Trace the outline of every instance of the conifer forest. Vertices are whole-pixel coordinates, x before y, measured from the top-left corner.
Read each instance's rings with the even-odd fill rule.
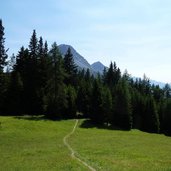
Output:
[[[36,29],[33,31],[27,47],[22,46],[18,51],[18,53],[8,57],[8,47],[5,46],[5,29],[1,19],[0,22],[0,115],[6,116],[35,115],[44,115],[45,118],[56,120],[76,118],[89,118],[94,124],[109,128],[117,128],[125,130],[136,129],[152,133],[160,133],[168,135],[171,135],[171,87],[167,83],[163,89],[157,85],[152,85],[146,75],[142,78],[133,79],[126,70],[123,74],[115,62],[111,62],[110,66],[104,69],[103,74],[95,73],[97,74],[92,73],[87,69],[80,69],[75,65],[70,48],[68,48],[67,52],[63,57],[60,53],[56,41],[51,46],[41,37],[37,37]]]

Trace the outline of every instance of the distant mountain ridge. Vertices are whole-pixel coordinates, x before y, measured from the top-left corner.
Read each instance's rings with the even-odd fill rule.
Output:
[[[77,66],[81,69],[89,69],[91,73],[96,75],[98,73],[102,74],[105,67],[108,68],[99,61],[96,62],[91,65],[90,65],[88,61],[74,49],[71,45],[62,44],[58,46],[59,50],[63,57],[65,55],[69,47],[71,49],[71,53],[73,54],[74,61]],[[155,85],[159,85],[161,89],[162,88],[164,87],[166,83],[161,82],[153,80],[150,79],[150,83]],[[133,77],[133,79],[139,78],[137,77]]]

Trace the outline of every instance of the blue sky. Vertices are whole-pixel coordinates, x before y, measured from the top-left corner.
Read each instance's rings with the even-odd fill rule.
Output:
[[[88,0],[17,0],[1,0],[0,18],[2,18],[5,27],[6,47],[10,48],[9,54],[16,53],[23,44],[26,48],[33,30],[36,29],[38,36],[43,36],[44,39],[48,41],[49,46],[55,41],[59,44],[70,44],[83,56],[91,63],[99,61],[108,66],[111,61],[115,61],[123,72],[126,68],[132,76],[143,76],[144,73],[150,78],[158,81],[171,82],[171,0]]]

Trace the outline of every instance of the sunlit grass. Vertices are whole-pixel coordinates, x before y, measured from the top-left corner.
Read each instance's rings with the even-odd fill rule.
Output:
[[[79,153],[78,155],[83,158],[98,170],[106,171],[110,171],[117,170],[115,171],[123,170],[127,171],[127,170],[131,171],[133,170],[138,171],[144,170],[144,171],[148,170],[152,171],[161,170],[171,170],[171,137],[167,137],[163,135],[145,133],[138,130],[127,131],[111,130],[92,128],[82,128],[78,127],[76,132],[71,139],[71,143],[74,149]]]
[[[86,128],[82,128],[81,124],[85,121],[81,119],[75,133],[70,137],[69,142],[76,152],[77,155],[97,170],[106,171],[144,171],[148,170],[153,171],[167,171],[171,170],[171,137],[167,137],[163,135],[145,133],[137,130],[127,131],[116,130],[98,129],[95,127]],[[13,117],[0,117],[1,126],[0,127],[0,170],[4,171],[13,170],[39,170],[74,171],[88,171],[88,169],[78,162],[70,157],[70,153],[63,143],[63,137],[71,131],[75,123],[75,120],[56,121],[52,121],[41,119],[41,117],[36,119],[23,118],[21,119]]]
[[[36,120],[18,119],[10,117],[0,117],[1,126],[0,131],[0,170],[8,171],[9,170],[50,170],[69,171],[67,170],[78,171],[87,170],[86,168],[73,159],[71,159],[68,149],[64,146],[63,141],[63,137],[72,129],[74,122],[73,120],[63,121],[58,121]]]

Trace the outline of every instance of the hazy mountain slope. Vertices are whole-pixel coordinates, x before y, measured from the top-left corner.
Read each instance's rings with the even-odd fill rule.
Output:
[[[91,65],[92,69],[96,72],[100,72],[98,73],[102,74],[104,69],[106,66],[105,66],[99,61],[97,62],[96,62]]]
[[[73,55],[74,61],[77,66],[83,69],[83,68],[92,70],[91,66],[86,59],[77,52],[73,47],[69,45],[62,44],[58,46],[59,48],[60,53],[64,56],[66,53],[69,47],[70,47],[71,51],[71,52]]]
[[[98,73],[102,74],[105,66],[99,61],[94,63],[91,65],[89,64],[87,60],[76,51],[71,45],[62,44],[58,46],[59,48],[60,53],[64,56],[66,53],[69,47],[70,47],[71,51],[71,52],[73,55],[74,61],[77,66],[82,69],[84,68],[85,69],[89,69],[92,74],[96,75]],[[165,86],[165,83],[153,80],[150,79],[150,83],[155,85],[159,85],[161,89],[162,88]],[[134,81],[139,77],[133,77]]]

